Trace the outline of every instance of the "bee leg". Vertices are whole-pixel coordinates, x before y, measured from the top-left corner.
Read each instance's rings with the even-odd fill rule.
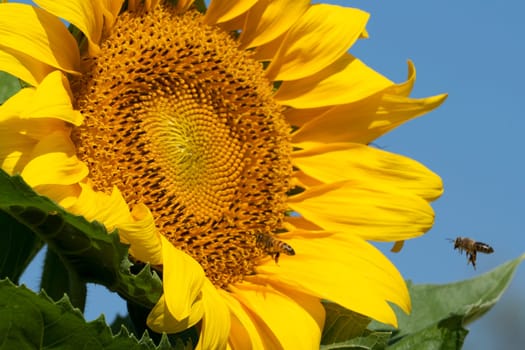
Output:
[[[475,270],[476,268],[476,261],[477,253],[475,250],[471,256],[472,258],[472,264]]]
[[[276,264],[278,264],[278,261],[280,256],[280,252],[276,252],[275,254],[274,252],[274,259]]]
[[[475,251],[469,254],[468,255],[468,262],[472,263],[474,269],[476,269],[476,257],[477,255]]]

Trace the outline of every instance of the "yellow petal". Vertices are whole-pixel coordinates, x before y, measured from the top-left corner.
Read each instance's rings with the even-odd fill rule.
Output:
[[[294,171],[292,181],[294,181],[293,186],[297,186],[301,187],[305,189],[320,185],[321,185],[325,182],[323,182],[313,177],[298,169],[298,170]]]
[[[32,187],[40,185],[50,184],[67,185],[78,183],[88,175],[88,169],[86,165],[77,158],[75,147],[69,138],[69,134],[62,131],[56,131],[37,144],[31,155],[31,159],[25,167],[21,174],[25,181]]]
[[[290,108],[286,109],[284,113],[286,118],[291,125],[302,126],[307,122],[332,110],[328,107],[320,107],[318,108],[298,109]],[[416,73],[413,63],[409,60],[408,65],[408,76],[407,81],[397,84],[391,85],[382,92],[386,94],[408,97],[415,83]],[[370,103],[377,102],[378,97],[380,94],[376,96],[370,96],[370,98],[362,102],[364,103]],[[351,108],[355,107],[354,104],[350,104]],[[359,104],[355,104],[359,108]]]
[[[393,241],[402,240],[419,236],[431,228],[434,220],[434,213],[428,202],[419,197],[388,186],[377,186],[371,187],[369,182],[346,181],[327,185],[322,185],[308,189],[300,194],[289,197],[289,206],[310,221],[326,230],[345,232],[361,237],[367,240],[386,241]]]
[[[104,13],[101,1],[70,0],[66,1],[46,0],[36,0],[34,2],[50,13],[69,22],[77,27],[87,37],[89,44],[89,49],[90,55],[94,55],[100,50],[99,46],[102,36],[104,20]]]
[[[227,32],[231,32],[239,30],[243,30],[242,29],[245,25],[246,20],[248,12],[245,13],[230,20],[229,21],[223,22],[217,25],[217,27]]]
[[[2,105],[0,105],[0,123],[11,123],[11,131],[17,130],[18,133],[32,137],[38,140],[47,135],[50,131],[59,129],[62,130],[68,130],[70,129],[64,121],[57,118],[52,118],[44,117],[40,115],[34,118],[32,114],[25,112],[29,109],[33,109],[32,104],[34,100],[36,89],[32,88],[24,88],[11,97]],[[69,122],[82,122],[74,118],[65,118]],[[80,116],[79,114],[74,114]]]
[[[105,29],[109,31],[112,27],[122,7],[124,0],[101,0],[101,6],[103,13],[104,19],[104,23]]]
[[[119,223],[117,226],[119,230],[119,234],[122,240],[131,244],[130,249],[131,255],[141,261],[149,263],[153,265],[161,265],[163,262],[160,235],[155,225],[153,216],[149,209],[143,204],[139,204],[134,207],[131,213],[134,221]]]
[[[69,129],[62,120],[49,118],[29,119],[19,119],[20,109],[30,106],[27,102],[24,106],[16,102],[17,98],[13,97],[0,106],[0,163],[2,168],[11,175],[21,173],[23,169],[31,159],[34,148],[42,139],[57,131],[64,133],[69,133]],[[34,92],[31,88],[20,90],[15,96],[21,96],[20,101],[26,101],[22,95],[26,95],[33,96]],[[29,98],[28,102],[32,101]]]
[[[394,85],[387,90],[388,94],[397,95],[401,96],[408,97],[412,91],[416,78],[416,70],[413,62],[409,60],[408,62],[408,74],[407,79],[405,82]]]
[[[212,25],[228,21],[244,13],[250,9],[258,0],[238,0],[234,1],[228,0],[212,0],[208,8],[204,19],[205,23]]]
[[[78,72],[80,64],[80,55],[75,40],[68,31],[64,24],[56,17],[43,10],[28,5],[13,3],[0,4],[0,50],[10,49],[9,53],[13,55],[20,53],[23,55],[27,55],[48,65],[71,73]]]
[[[81,187],[77,184],[70,185],[45,185],[35,186],[34,190],[41,195],[45,196],[53,200],[59,205],[67,210],[68,208],[76,202],[81,192]]]
[[[12,50],[4,48],[0,50],[0,66],[2,70],[12,75],[33,86],[37,86],[44,77],[51,72],[54,68],[32,57],[19,52],[11,54]]]
[[[20,173],[30,159],[30,153],[36,144],[35,140],[27,136],[21,135],[16,132],[10,132],[8,123],[0,123],[0,167],[9,174],[14,175]]]
[[[447,95],[440,95],[419,99],[413,99],[401,96],[385,94],[378,94],[351,104],[333,107],[318,117],[304,123],[302,127],[293,134],[292,140],[298,147],[307,148],[320,143],[352,142],[368,144],[375,139],[411,119],[427,113],[436,108],[446,99]]]
[[[192,306],[192,310],[189,317],[183,320],[177,320],[169,313],[165,298],[165,295],[162,295],[158,302],[150,312],[147,318],[147,325],[153,330],[158,333],[166,332],[167,333],[177,333],[185,330],[191,327],[201,320],[203,315],[203,306],[200,300],[196,301]]]
[[[284,81],[275,95],[274,98],[283,105],[289,106],[300,109],[322,107],[334,105],[348,104],[365,98],[385,89],[393,84],[392,82],[368,67],[359,60],[348,54],[344,54],[341,58],[316,74],[301,79],[290,81]]]
[[[307,220],[303,217],[297,216],[287,216],[285,219],[285,228],[289,231],[302,230],[313,231],[311,232],[318,231],[323,231],[323,230],[320,226],[316,225],[312,222]]]
[[[290,125],[299,127],[303,125],[307,122],[316,118],[325,113],[332,108],[331,106],[329,107],[324,107],[309,109],[302,109],[288,108],[282,113]]]
[[[319,349],[322,326],[316,318],[319,314],[318,307],[322,307],[318,298],[310,297],[300,293],[295,293],[290,296],[268,286],[259,285],[246,282],[231,287],[232,293],[247,309],[251,310],[253,314],[258,316],[271,330],[280,343],[280,348],[287,349]],[[285,317],[283,314],[285,309]]]
[[[250,337],[243,326],[240,322],[235,315],[231,315],[231,323],[230,327],[231,331],[230,335],[226,349],[230,350],[239,349],[244,349],[251,350],[255,348],[252,345]],[[262,345],[256,348],[259,349],[265,349]]]
[[[87,183],[80,183],[81,191],[77,200],[70,206],[65,208],[76,214],[84,216],[88,221],[98,221],[104,224],[109,232],[113,231],[117,225],[130,222],[133,220],[128,206],[119,190],[115,186],[112,190],[111,196],[102,192],[94,191]]]
[[[370,317],[381,322],[397,326],[396,316],[387,301],[395,303],[408,313],[410,309],[410,298],[404,280],[391,262],[373,246],[362,239],[346,233],[330,234],[313,233],[297,231],[287,234],[283,239],[295,249],[296,255],[277,264],[268,263],[258,266],[256,277],[265,278],[271,283],[276,285],[283,284],[315,296],[335,302],[346,308]]]
[[[267,69],[267,75],[270,80],[295,80],[310,76],[320,71],[335,61],[345,53],[359,37],[364,29],[369,17],[367,13],[356,9],[324,4],[312,5],[288,32],[276,56]]]
[[[265,348],[263,339],[267,339],[257,328],[255,324],[249,315],[249,311],[240,304],[238,300],[233,297],[229,292],[219,289],[218,291],[227,305],[231,313],[231,328],[229,342],[232,349],[263,349]]]
[[[179,0],[176,6],[179,11],[184,12],[189,9],[189,7],[193,4],[195,0]]]
[[[73,109],[71,101],[69,84],[67,78],[59,71],[54,71],[45,77],[37,88],[26,88],[21,90],[0,107],[0,121],[12,118],[30,119],[47,118],[55,118],[72,124],[77,126],[81,124],[83,120],[81,113]]]
[[[29,104],[31,103],[36,91],[37,90],[31,87],[29,88],[24,88],[20,90],[3,103],[0,107],[0,122],[4,122],[9,120],[20,119],[20,115],[22,115],[28,107]]]
[[[336,144],[323,145],[292,153],[294,160],[294,165],[310,176],[324,183],[330,183],[348,180],[357,181],[362,183],[369,182],[371,188],[378,186],[390,186],[406,193],[411,193],[429,200],[434,200],[443,193],[443,185],[440,177],[421,164],[407,157],[391,153],[360,144],[352,143]]]
[[[203,317],[199,341],[196,347],[196,350],[205,349],[224,349],[227,343],[230,331],[230,312],[226,303],[218,292],[215,286],[206,278],[202,290],[202,299],[204,310],[204,317]]]
[[[261,62],[273,60],[286,37],[286,33],[269,42],[254,49],[253,55],[253,59]]]
[[[166,297],[166,304],[171,315],[177,320],[182,320],[189,317],[191,313],[193,303],[200,298],[204,282],[206,278],[203,269],[194,259],[184,252],[174,247],[173,244],[161,235],[163,263],[163,286]]]
[[[296,0],[292,1],[288,0],[264,0],[258,2],[249,10],[246,25],[243,29],[240,39],[242,48],[251,48],[265,44],[273,40],[288,30],[305,12],[310,7],[310,0]]]
[[[171,307],[166,294],[177,292],[175,291],[166,289],[164,285],[165,293],[150,313],[147,322],[149,327],[158,332],[165,332],[172,333],[179,332],[192,326],[198,321],[202,319],[201,331],[196,349],[225,349],[230,331],[230,312],[225,302],[217,290],[208,279],[205,279],[201,289],[202,293],[202,298],[194,301],[189,307],[191,310],[187,318],[180,320],[173,315]],[[163,282],[166,283],[165,277]]]
[[[322,305],[321,300],[318,296],[312,296],[311,293],[305,293],[294,286],[286,286],[274,280],[270,282],[273,287],[280,292],[295,301],[305,309],[312,318],[317,324],[318,329],[323,330],[325,325],[326,313],[325,309]]]
[[[83,118],[80,112],[73,109],[71,99],[71,92],[67,78],[59,71],[54,71],[47,76],[36,89],[35,93],[32,99],[30,106],[26,106],[26,108],[20,116],[22,118],[42,118],[51,117],[62,120],[77,126],[82,124]]]

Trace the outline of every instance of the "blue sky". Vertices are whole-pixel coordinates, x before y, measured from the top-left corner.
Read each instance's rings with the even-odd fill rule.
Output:
[[[449,92],[449,98],[441,108],[421,118],[414,120],[376,141],[377,145],[389,151],[406,155],[419,161],[442,176],[445,184],[445,194],[434,205],[436,213],[436,225],[430,232],[421,238],[407,242],[402,252],[398,254],[388,253],[388,247],[380,246],[407,279],[420,283],[447,283],[476,276],[518,256],[525,251],[524,229],[525,163],[523,159],[525,122],[522,104],[525,76],[525,47],[522,36],[525,32],[525,23],[522,19],[525,7],[522,2],[509,0],[504,2],[477,0],[452,1],[448,0],[436,1],[401,0],[395,1],[356,1],[333,1],[333,2],[364,9],[372,14],[368,27],[371,39],[359,41],[350,51],[372,67],[396,82],[404,81],[407,73],[406,61],[411,58],[415,63],[418,76],[413,94],[414,98]],[[525,274],[522,266],[507,293],[491,312],[471,326],[465,349],[494,349],[503,335],[495,324],[517,305],[525,306]],[[478,256],[478,267],[476,271],[466,264],[465,256],[457,253],[446,239],[461,235],[468,236],[493,245],[495,254]],[[124,303],[116,296],[105,293],[103,287],[96,287],[88,298],[87,319],[93,319],[103,312],[111,319],[117,310],[124,310]],[[39,284],[36,267],[24,276],[24,281],[32,286]],[[524,309],[512,322],[525,324]]]

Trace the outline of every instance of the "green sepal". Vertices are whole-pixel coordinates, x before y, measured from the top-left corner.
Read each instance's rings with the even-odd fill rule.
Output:
[[[83,282],[92,282],[104,285],[109,289],[118,293],[126,299],[150,309],[162,295],[162,282],[156,273],[147,265],[136,275],[130,272],[131,263],[128,258],[128,246],[121,243],[117,232],[108,233],[103,225],[97,222],[89,222],[82,217],[70,214],[48,198],[38,195],[18,176],[11,177],[4,172],[0,170],[0,208],[38,235],[56,253],[66,262],[72,266]]]

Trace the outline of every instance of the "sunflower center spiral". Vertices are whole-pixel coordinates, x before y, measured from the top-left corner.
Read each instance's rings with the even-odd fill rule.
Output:
[[[166,4],[149,11],[123,12],[102,45],[100,54],[84,59],[85,73],[72,84],[76,104],[85,117],[85,123],[73,131],[72,137],[77,147],[79,156],[90,167],[90,178],[96,190],[110,193],[113,186],[117,186],[130,206],[144,202],[152,211],[158,228],[176,247],[185,251],[198,261],[214,284],[223,287],[253,273],[258,261],[267,254],[256,243],[258,233],[271,233],[280,229],[283,221],[291,172],[289,128],[281,112],[281,106],[273,100],[271,84],[265,79],[262,67],[247,52],[239,50],[234,39],[220,29],[203,24],[201,15],[192,11],[179,15]]]
[[[239,183],[242,170],[243,151],[242,146],[231,131],[231,126],[224,120],[217,120],[211,98],[207,92],[197,88],[191,88],[189,92],[181,86],[184,82],[175,83],[158,93],[154,99],[140,104],[141,109],[137,111],[142,116],[144,129],[149,136],[151,152],[155,155],[156,163],[162,164],[162,170],[165,175],[162,185],[173,189],[177,196],[177,201],[183,203],[190,212],[200,219],[208,217],[220,217],[225,204],[234,202],[235,188]]]

